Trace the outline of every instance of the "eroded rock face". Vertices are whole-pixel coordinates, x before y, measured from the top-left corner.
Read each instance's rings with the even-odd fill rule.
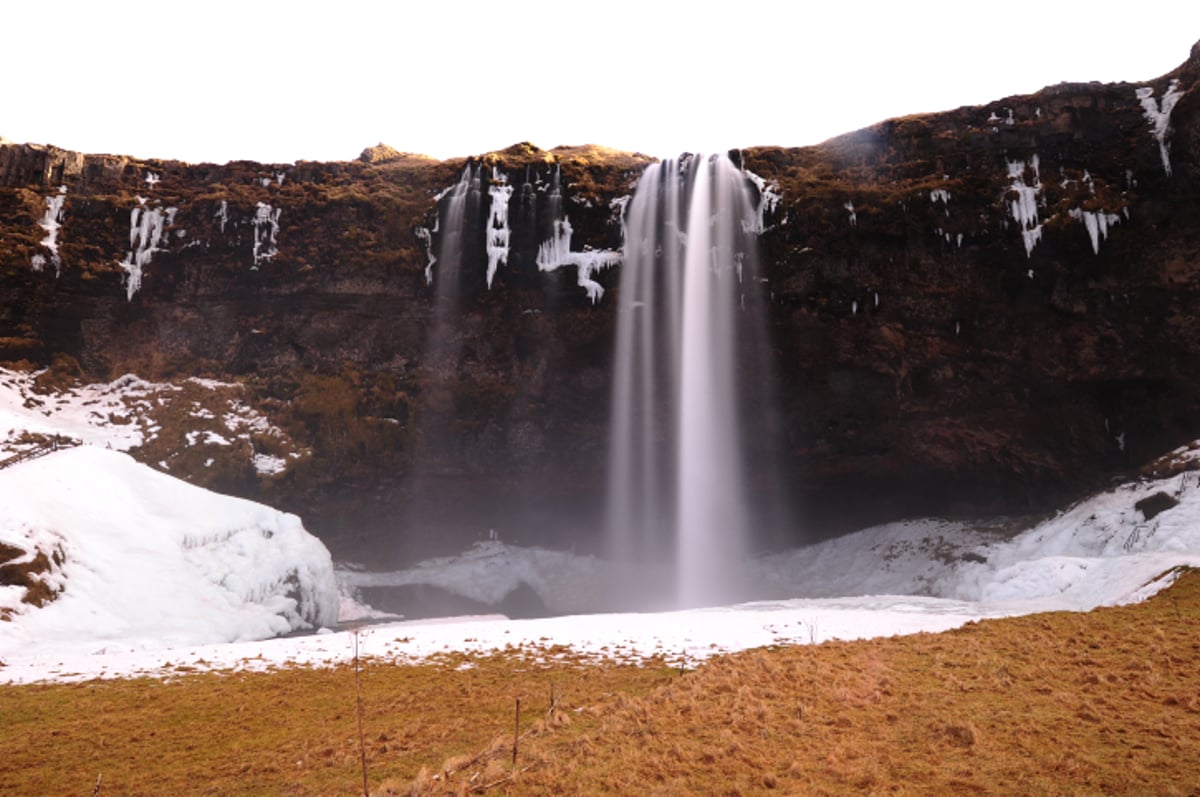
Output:
[[[354,163],[196,165],[83,155],[45,148],[0,144],[0,360],[37,363],[68,354],[93,378],[131,372],[152,380],[195,374],[245,382],[314,455],[286,474],[246,478],[239,491],[304,514],[308,526],[336,549],[386,539],[392,551],[457,543],[496,527],[519,541],[588,540],[602,505],[617,272],[599,253],[620,251],[622,205],[649,158],[590,147],[541,151],[523,144],[472,161],[437,162],[375,146]],[[757,438],[755,485],[767,493],[768,473],[780,475],[788,501],[783,538],[826,533],[912,512],[1031,511],[1079,493],[1200,433],[1200,213],[1200,54],[1149,84],[1064,84],[982,106],[892,120],[814,147],[736,152],[766,201],[760,243],[766,281],[747,311],[764,314],[777,384],[743,386]],[[454,188],[474,170],[479,180],[450,311],[435,261],[446,246],[444,216]],[[574,260],[548,272],[548,245],[566,233]]]

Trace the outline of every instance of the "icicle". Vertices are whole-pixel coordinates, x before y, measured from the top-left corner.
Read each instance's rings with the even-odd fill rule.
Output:
[[[510,230],[508,224],[508,206],[513,190],[512,186],[508,185],[506,176],[497,169],[494,173],[493,181],[489,189],[489,195],[491,200],[487,232],[486,248],[488,257],[488,263],[486,275],[486,284],[490,291],[498,266],[506,264],[509,251]]]
[[[1032,250],[1041,239],[1042,227],[1039,222],[1038,197],[1043,187],[1040,179],[1039,168],[1040,163],[1038,155],[1034,154],[1029,161],[1007,161],[1007,169],[1010,185],[1008,190],[1016,194],[1016,198],[1009,201],[1010,214],[1017,223],[1021,231],[1027,257],[1031,256]],[[1026,185],[1025,174],[1027,168],[1033,172],[1033,185]]]
[[[162,250],[160,246],[169,219],[173,219],[176,208],[149,208],[140,206],[132,209],[130,215],[130,250],[119,265],[126,273],[126,283],[127,300],[132,300],[133,295],[140,289],[145,269],[150,263],[154,254]]]
[[[1161,159],[1166,176],[1172,176],[1172,169],[1169,156],[1170,147],[1167,139],[1171,132],[1170,117],[1175,105],[1183,93],[1179,88],[1179,79],[1173,79],[1159,103],[1153,97],[1154,91],[1153,87],[1141,87],[1136,90],[1136,96],[1142,106],[1145,117],[1151,125],[1151,132],[1159,145]]]
[[[277,239],[281,209],[258,201],[254,218],[252,222],[254,232],[253,255],[253,269],[257,269],[261,263],[270,261],[278,254]]]
[[[60,186],[58,193],[45,199],[46,210],[38,225],[47,233],[40,244],[50,252],[51,261],[55,266],[56,278],[61,272],[61,260],[58,250],[57,238],[62,225],[64,207],[67,191],[66,186]],[[45,257],[41,255],[35,255],[31,260],[31,268],[35,271],[40,271],[45,263]]]

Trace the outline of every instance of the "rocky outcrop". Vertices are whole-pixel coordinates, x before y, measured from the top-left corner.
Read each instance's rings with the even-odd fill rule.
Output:
[[[2,144],[0,165],[0,360],[40,363],[67,354],[90,376],[109,378],[130,371],[154,380],[196,374],[243,382],[314,455],[282,475],[246,478],[239,491],[304,514],[308,526],[335,547],[388,537],[394,549],[499,528],[529,541],[587,540],[602,502],[617,267],[595,253],[620,251],[622,205],[649,158],[590,146],[543,151],[523,144],[470,161],[436,162],[379,145],[348,163],[198,165],[68,153],[51,147]],[[890,120],[809,148],[755,148],[736,153],[764,201],[761,295],[746,311],[763,314],[776,383],[744,385],[761,491],[775,474],[784,484],[786,533],[817,534],[914,512],[1036,510],[1082,492],[1200,433],[1200,213],[1200,51],[1176,71],[1146,84],[1064,84],[980,106]],[[436,259],[446,245],[443,210],[464,174],[478,177],[451,314],[442,313]],[[573,256],[549,262],[547,241]],[[430,343],[437,329],[453,343],[448,349]]]

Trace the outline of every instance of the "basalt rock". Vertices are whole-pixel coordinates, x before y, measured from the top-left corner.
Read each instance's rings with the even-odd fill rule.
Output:
[[[156,380],[201,375],[246,383],[313,455],[281,476],[245,476],[234,488],[297,512],[336,549],[386,540],[393,550],[457,543],[493,528],[527,542],[587,541],[602,506],[617,275],[623,205],[650,158],[590,146],[543,151],[525,143],[469,161],[434,161],[379,145],[348,163],[192,164],[70,153],[52,147],[0,144],[0,360],[40,364],[67,355],[94,379],[130,372]],[[1064,84],[980,106],[896,119],[807,148],[764,147],[735,152],[763,204],[761,295],[746,310],[764,315],[775,383],[743,386],[748,414],[762,433],[752,454],[758,488],[778,474],[787,496],[785,537],[809,537],[917,512],[1032,512],[1073,497],[1200,435],[1200,49],[1179,70],[1144,84]],[[477,198],[465,217],[463,260],[448,317],[439,308],[437,255],[447,247],[445,210],[455,187],[474,174]],[[439,322],[452,347],[431,347]],[[547,243],[558,241],[559,262],[550,262]]]

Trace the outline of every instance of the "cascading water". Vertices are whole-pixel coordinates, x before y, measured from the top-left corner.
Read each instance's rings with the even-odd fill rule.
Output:
[[[686,606],[710,604],[738,597],[731,565],[743,557],[750,520],[744,483],[738,401],[739,351],[744,315],[739,311],[747,286],[753,283],[755,236],[759,228],[758,213],[746,175],[725,156],[697,157],[665,161],[646,170],[628,207],[617,323],[607,524],[612,557],[627,561],[672,558],[676,567],[676,603]]]
[[[452,432],[454,413],[453,390],[458,371],[461,346],[458,326],[464,289],[484,275],[472,273],[468,265],[479,261],[484,255],[484,240],[475,240],[471,233],[481,229],[484,197],[482,169],[479,163],[468,161],[457,183],[438,196],[438,217],[433,233],[426,279],[434,286],[431,316],[422,364],[423,389],[416,419],[418,433],[415,442],[413,470],[422,475],[438,472],[453,455],[455,438]]]
[[[468,161],[457,183],[439,196],[439,207],[437,224],[434,231],[436,238],[434,256],[426,270],[426,280],[436,284],[436,298],[438,305],[456,312],[463,264],[468,254],[467,232],[471,227],[472,220],[479,212],[482,196],[480,164]]]

